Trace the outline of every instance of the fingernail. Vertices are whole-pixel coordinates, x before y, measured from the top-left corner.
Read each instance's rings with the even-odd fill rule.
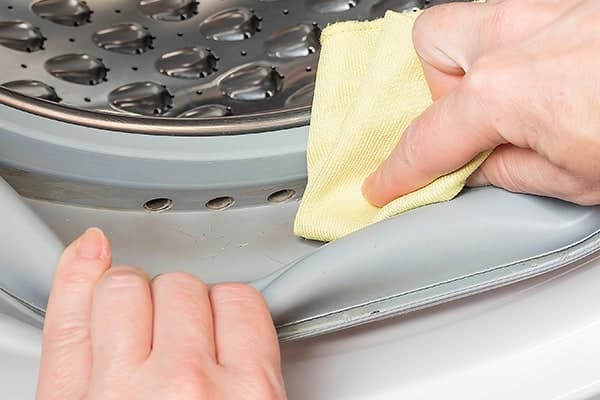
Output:
[[[102,258],[106,253],[106,246],[107,246],[105,237],[102,231],[97,228],[90,228],[79,238],[77,253],[79,258],[93,260]]]

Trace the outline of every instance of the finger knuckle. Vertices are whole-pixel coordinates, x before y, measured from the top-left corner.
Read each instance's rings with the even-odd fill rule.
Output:
[[[519,18],[523,11],[524,6],[522,0],[505,0],[494,5],[485,24],[483,24],[489,36],[492,41],[503,42],[505,37],[510,36],[511,32],[507,29],[514,29],[514,25],[512,22]]]
[[[205,284],[193,275],[183,272],[173,272],[160,275],[155,278],[152,283],[152,288],[153,292],[162,293],[163,298],[168,298],[171,306],[180,309],[186,309],[190,318],[199,319],[204,312],[204,300],[208,293],[208,290]]]
[[[143,287],[147,286],[147,278],[145,273],[141,270],[137,268],[129,266],[115,266],[107,271],[102,282],[102,287],[109,289],[114,289],[138,287]]]
[[[424,182],[428,181],[436,177],[438,171],[433,163],[429,162],[425,157],[427,150],[431,145],[432,139],[444,124],[444,120],[447,120],[448,114],[448,110],[444,108],[440,108],[416,119],[403,135],[400,141],[400,145],[395,149],[391,155],[391,164],[400,168],[387,168],[383,171],[386,175],[383,177],[390,187],[400,186],[405,178],[401,171],[411,171],[412,174]]]
[[[61,286],[69,287],[87,285],[94,282],[95,279],[97,279],[97,273],[88,268],[74,268],[68,269],[58,272],[56,277],[57,283],[61,284]]]
[[[600,166],[600,160],[597,156],[600,152],[600,141],[591,135],[578,133],[573,127],[564,126],[564,132],[572,132],[558,135],[554,140],[553,145],[548,147],[551,149],[549,156],[553,162],[561,168],[578,177],[587,177],[589,181],[593,181],[597,171]]]
[[[523,97],[523,95],[515,92],[516,88],[520,88],[527,87],[523,83],[519,60],[514,57],[510,52],[499,51],[486,54],[478,58],[466,75],[460,87],[462,98],[477,101],[482,109],[492,114],[513,112],[518,110],[518,102],[514,100]]]
[[[90,334],[88,324],[78,315],[74,315],[70,316],[68,315],[63,317],[61,321],[57,324],[50,324],[47,328],[48,332],[47,333],[48,337],[52,337],[52,340],[55,345],[64,346],[72,346],[82,344],[88,342],[90,339]]]
[[[154,278],[153,283],[159,286],[169,288],[176,288],[183,291],[188,290],[198,290],[198,288],[206,288],[205,284],[193,275],[185,272],[169,272],[171,273],[161,274]]]
[[[217,388],[213,379],[215,364],[203,357],[173,356],[164,365],[163,378],[169,393],[169,398],[178,399],[210,399],[212,394],[216,393]]]
[[[268,400],[283,400],[285,397],[285,392],[282,379],[278,378],[277,372],[270,368],[257,368],[255,372],[248,381],[245,390],[248,393],[252,395],[247,398],[252,398]]]
[[[568,184],[566,186],[566,191],[564,195],[565,199],[577,204],[585,206],[589,206],[597,204],[600,202],[600,191],[597,186],[595,189],[593,184],[592,186],[589,181],[585,179],[577,178],[575,179],[570,179]]]
[[[179,357],[171,366],[169,374],[170,374],[170,381],[180,384],[182,386],[186,386],[195,387],[193,386],[205,387],[209,386],[210,382],[208,375],[206,373],[207,366],[205,360],[201,358],[183,357]]]
[[[169,399],[177,400],[184,399],[211,399],[213,394],[219,392],[213,389],[203,380],[197,378],[191,379],[185,379],[182,377],[169,379]]]
[[[211,297],[213,301],[221,303],[254,304],[258,302],[263,302],[262,296],[258,290],[251,286],[238,283],[224,283],[215,285],[211,289]]]
[[[488,55],[484,55],[477,60],[465,76],[461,89],[465,92],[465,95],[481,98],[488,97],[494,90],[494,83],[492,77],[496,77],[498,72],[496,66],[496,61]]]
[[[511,167],[518,163],[507,148],[500,147],[499,149],[492,154],[484,166],[484,170],[486,175],[492,184],[503,187],[509,190],[514,191],[521,192],[525,191],[526,185],[519,173],[515,173],[515,169]]]
[[[420,176],[427,175],[423,170],[427,163],[423,163],[419,156],[420,152],[423,148],[425,135],[419,134],[419,132],[429,132],[431,122],[423,118],[419,118],[411,125],[403,135],[398,146],[394,149],[389,158],[389,164],[395,166],[392,168],[384,168],[382,172],[383,174],[382,178],[388,187],[394,187],[401,184],[402,177],[401,170],[409,170],[416,175]],[[432,118],[436,118],[435,114]]]

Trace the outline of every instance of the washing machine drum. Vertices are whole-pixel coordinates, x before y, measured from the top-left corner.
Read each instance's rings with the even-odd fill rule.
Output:
[[[276,212],[265,214],[264,206],[300,200],[306,181],[306,141],[322,28],[335,21],[378,18],[388,9],[409,12],[444,2],[429,0],[294,0],[268,1],[232,0],[215,1],[173,0],[38,0],[29,2],[0,0],[0,52],[4,66],[0,84],[0,174],[9,184],[0,183],[0,232],[5,241],[0,261],[0,289],[35,314],[44,314],[53,263],[63,246],[52,233],[21,201],[21,197],[92,208],[133,212],[255,212],[274,225],[283,224]],[[302,257],[252,283],[264,292],[283,340],[299,339],[395,315],[501,286],[573,264],[595,254],[599,246],[600,209],[488,188],[467,191],[452,202],[421,208],[320,248],[318,243]],[[238,228],[232,217],[222,229],[233,232]],[[37,250],[23,252],[23,243],[36,243]]]

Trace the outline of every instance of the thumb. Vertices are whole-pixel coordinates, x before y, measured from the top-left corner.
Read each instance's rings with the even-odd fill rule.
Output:
[[[531,149],[519,148],[512,145],[503,145],[498,147],[474,174],[467,180],[467,186],[480,186],[491,185],[503,188],[512,192],[536,194],[565,200],[581,204],[587,204],[591,202],[586,200],[592,193],[589,183],[565,170],[553,164],[545,158]]]
[[[427,10],[417,18],[413,30],[413,42],[422,64],[424,74],[434,101],[453,90],[460,82],[465,73],[487,44],[482,37],[483,27],[495,9],[483,3],[464,3],[460,2],[438,5]]]
[[[574,0],[541,0],[533,1],[511,0],[489,0],[485,3],[471,2],[460,2],[438,5],[427,10],[416,19],[413,32],[413,42],[423,66],[424,73],[434,100],[446,95],[460,83],[464,75],[483,54],[502,47],[509,43],[520,41],[553,22],[569,9],[580,1]]]

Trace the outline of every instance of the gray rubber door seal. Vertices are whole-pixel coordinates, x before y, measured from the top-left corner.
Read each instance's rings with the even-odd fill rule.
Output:
[[[346,328],[419,309],[516,282],[597,256],[600,245],[600,207],[581,207],[551,199],[509,193],[495,188],[484,188],[466,192],[453,201],[422,208],[385,222],[377,224],[324,247],[318,251],[252,284],[263,291],[282,340],[296,340]],[[23,307],[24,314],[33,311],[41,315],[45,309],[55,263],[63,247],[54,235],[21,200],[8,184],[0,180],[0,199],[2,206],[0,230],[4,239],[0,259],[0,287]]]

